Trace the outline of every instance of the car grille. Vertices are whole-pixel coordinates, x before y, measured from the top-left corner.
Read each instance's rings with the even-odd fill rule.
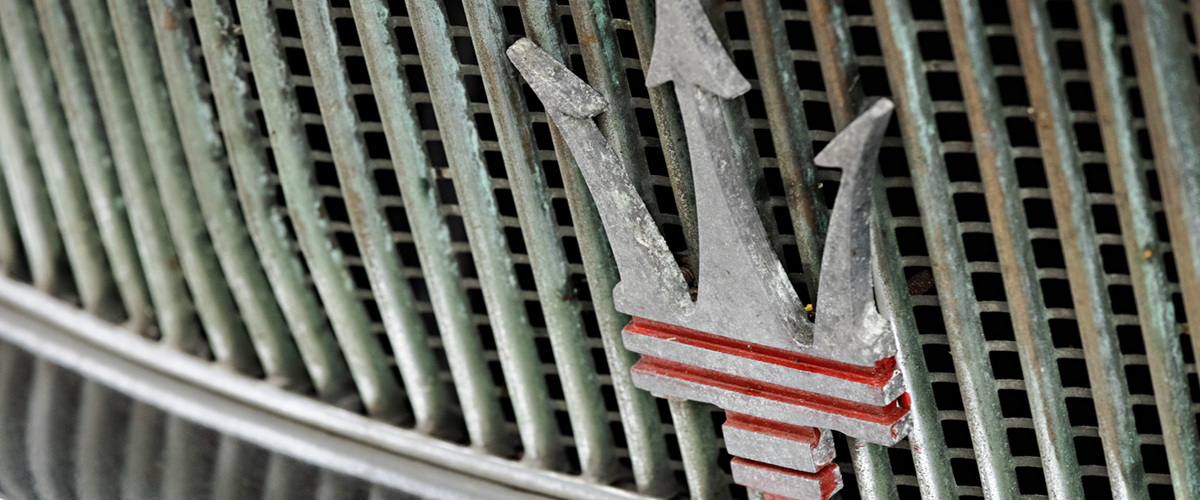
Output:
[[[586,185],[539,102],[509,67],[502,50],[522,36],[554,48],[612,104],[599,120],[683,268],[695,271],[697,231],[686,140],[672,91],[644,86],[655,20],[650,0],[240,0],[41,0],[0,5],[0,260],[8,276],[179,350],[344,409],[552,475],[577,476],[567,497],[631,491],[649,498],[743,498],[756,494],[732,483],[720,434],[724,411],[699,403],[656,399],[633,386],[619,332],[629,318],[613,310],[611,290],[618,277]],[[767,232],[802,301],[815,302],[819,255],[840,172],[813,166],[811,157],[873,97],[891,97],[898,109],[882,150],[875,202],[888,233],[882,295],[890,296],[915,424],[909,438],[891,449],[837,439],[844,498],[1189,497],[1200,495],[1200,389],[1186,317],[1200,315],[1200,54],[1195,33],[1200,1],[943,0],[715,0],[707,7],[714,25],[753,90],[728,104],[729,124]],[[510,120],[528,127],[524,137],[503,137],[495,123]]]

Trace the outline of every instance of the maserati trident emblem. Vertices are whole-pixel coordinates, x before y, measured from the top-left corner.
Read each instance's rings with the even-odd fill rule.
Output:
[[[818,165],[843,168],[842,182],[831,217],[814,323],[809,321],[802,304],[772,248],[734,154],[722,103],[750,89],[722,46],[697,0],[658,0],[658,27],[647,82],[650,87],[673,81],[684,120],[694,175],[700,236],[698,292],[693,302],[685,279],[617,155],[592,119],[608,107],[605,98],[526,38],[515,43],[507,52],[563,135],[595,200],[622,278],[612,293],[618,310],[634,317],[623,333],[625,346],[643,356],[631,370],[636,385],[657,395],[712,403],[727,410],[724,436],[736,481],[778,498],[826,499],[842,487],[841,475],[835,463],[830,430],[869,442],[890,446],[904,437],[909,427],[909,409],[903,404],[904,382],[895,362],[895,340],[891,325],[875,309],[870,209],[871,191],[882,137],[894,106],[886,99],[877,101],[847,127],[814,159]]]

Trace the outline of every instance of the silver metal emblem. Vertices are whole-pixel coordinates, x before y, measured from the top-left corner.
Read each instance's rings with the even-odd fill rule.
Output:
[[[830,429],[870,442],[891,445],[905,436],[910,418],[903,402],[903,376],[895,366],[895,337],[891,326],[875,306],[870,213],[871,191],[882,137],[892,113],[892,102],[882,99],[853,121],[814,160],[818,165],[843,168],[842,184],[830,220],[814,326],[771,247],[734,153],[722,100],[735,98],[751,88],[720,44],[698,0],[660,0],[657,4],[658,29],[646,84],[652,87],[672,81],[682,111],[693,170],[700,238],[698,291],[693,303],[686,281],[619,158],[592,119],[608,107],[605,98],[526,38],[510,47],[507,54],[544,105],[571,150],[597,205],[622,278],[613,292],[617,310],[635,316],[624,332],[625,347],[643,355],[633,370],[634,384],[657,395],[712,403],[729,410],[724,433],[736,481],[767,493],[790,498],[827,498],[842,487],[840,472],[834,464]]]

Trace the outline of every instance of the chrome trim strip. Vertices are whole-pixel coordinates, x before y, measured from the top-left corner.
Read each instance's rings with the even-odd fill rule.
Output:
[[[142,338],[53,299],[24,284],[0,278],[0,337],[30,352],[96,380],[130,396],[232,436],[344,474],[430,498],[535,499],[550,496],[583,499],[640,499],[637,493],[589,483],[575,477],[535,469],[354,414],[246,377]]]

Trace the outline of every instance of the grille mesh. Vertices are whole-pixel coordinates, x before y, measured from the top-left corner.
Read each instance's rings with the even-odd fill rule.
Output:
[[[186,150],[193,183],[177,194],[158,178],[162,205],[201,197],[208,214],[224,185],[229,220],[246,221],[247,231],[225,231],[210,217],[209,277],[184,272],[192,295],[232,296],[229,325],[199,317],[215,360],[240,368],[337,405],[539,467],[660,497],[745,498],[750,493],[731,483],[720,436],[721,410],[694,403],[656,401],[632,387],[609,290],[615,278],[589,199],[542,106],[522,82],[514,114],[501,111],[506,76],[491,71],[488,44],[527,36],[560,43],[570,68],[607,93],[613,106],[600,125],[632,168],[634,181],[682,267],[696,270],[696,232],[688,161],[677,107],[670,92],[643,88],[654,10],[645,0],[614,0],[596,5],[566,0],[412,3],[395,0],[272,1],[263,6],[229,0],[154,0],[146,10],[113,1],[114,20],[143,22],[123,30],[157,42],[166,87],[180,132],[171,148]],[[881,150],[882,194],[877,199],[897,262],[889,287],[918,294],[893,298],[919,426],[912,438],[886,451],[837,440],[847,499],[880,484],[906,498],[933,496],[1043,498],[1056,489],[1100,499],[1119,491],[1162,499],[1200,486],[1178,467],[1196,464],[1200,388],[1186,319],[1200,297],[1193,266],[1175,261],[1196,231],[1185,218],[1198,204],[1169,184],[1196,172],[1186,161],[1194,116],[1167,116],[1142,100],[1200,86],[1195,2],[1146,5],[1102,0],[904,1],[745,0],[713,3],[709,16],[753,90],[729,104],[734,139],[772,242],[802,300],[811,302],[827,213],[837,192],[839,171],[811,166],[811,159],[866,98],[892,97],[900,109]],[[82,136],[24,122],[45,110],[76,126],[97,115],[120,120],[100,82],[73,89],[89,113],[64,113],[53,84],[71,78],[69,64],[31,77],[12,41],[50,37],[44,12],[9,6],[0,49],[0,160],[5,172],[0,249],[10,274],[113,319],[126,316],[101,303],[97,286],[134,287],[114,280],[106,262],[88,264],[81,248],[121,255],[121,243],[65,223],[97,224],[87,207],[69,207],[48,179],[58,167],[77,177],[84,166],[54,159],[74,152]],[[1045,454],[1056,410],[1074,448],[1061,466]],[[142,52],[121,52],[131,82],[155,81]],[[92,0],[42,1],[67,9],[67,35]],[[1042,301],[1016,310],[1009,296],[1024,279]],[[507,141],[506,119],[530,124],[528,148]],[[281,313],[293,335],[272,337],[262,318]],[[987,151],[981,123],[1008,138],[998,155]],[[87,149],[108,161],[130,161],[114,135],[111,148]],[[1032,256],[1032,274],[1005,260],[1009,247]],[[171,274],[142,252],[145,280]],[[1161,76],[1161,64],[1196,69],[1182,80]],[[1135,56],[1146,46],[1164,58],[1183,53],[1190,64]],[[1047,366],[1046,386],[1025,379],[1036,366]],[[47,224],[56,215],[74,259]],[[88,51],[84,68],[98,75],[102,57]],[[1157,35],[1144,28],[1164,16],[1173,21]],[[516,151],[523,151],[537,172],[526,176]],[[1111,114],[1127,117],[1128,130],[1105,121]],[[959,73],[971,65],[986,66],[986,75]],[[128,316],[146,306],[128,298]],[[1009,194],[1018,211],[1003,212]]]

